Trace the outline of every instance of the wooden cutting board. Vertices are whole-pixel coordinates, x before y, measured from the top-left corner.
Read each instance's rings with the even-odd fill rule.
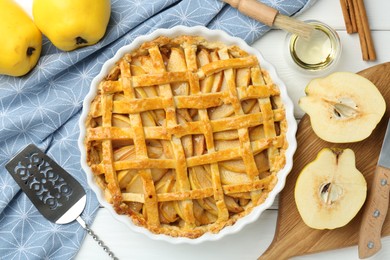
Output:
[[[265,253],[258,259],[287,259],[294,256],[302,255],[357,245],[358,241],[358,235],[364,206],[353,220],[347,225],[341,228],[330,230],[318,230],[312,229],[305,225],[300,216],[297,210],[294,197],[294,190],[297,177],[305,165],[314,160],[321,149],[327,147],[350,148],[355,152],[356,158],[356,166],[366,177],[369,193],[375,167],[378,159],[381,146],[390,114],[390,61],[367,69],[358,73],[370,80],[376,85],[386,100],[387,106],[386,113],[369,138],[356,143],[346,144],[335,144],[326,142],[318,138],[312,129],[309,118],[306,114],[298,124],[297,139],[298,147],[294,156],[293,163],[293,168],[286,181],[286,186],[280,194],[279,201],[279,207],[276,231],[273,241]],[[383,227],[382,236],[390,235],[390,214],[388,214]]]

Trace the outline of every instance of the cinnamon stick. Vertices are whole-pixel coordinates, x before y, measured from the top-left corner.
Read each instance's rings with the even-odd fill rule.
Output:
[[[357,27],[355,13],[354,6],[352,0],[346,0],[348,9],[349,12],[352,25],[352,32],[355,33],[357,32]]]
[[[364,3],[364,0],[340,0],[340,4],[341,6],[344,19],[346,26],[347,33],[352,33],[357,32],[359,35],[359,39],[362,53],[362,57],[364,61],[372,60],[370,61],[376,60],[376,54],[372,38],[366,11]]]
[[[352,2],[352,0],[340,0],[340,3],[344,19],[347,33],[351,34],[352,33],[357,32],[355,15],[354,12]]]
[[[376,60],[376,54],[372,38],[368,20],[365,7],[364,2],[363,0],[357,0],[357,6],[359,10],[359,15],[361,18],[364,36],[366,41],[368,54],[368,57],[370,61]]]
[[[369,60],[368,49],[368,47],[364,31],[363,23],[363,19],[362,19],[359,6],[357,2],[359,0],[352,0],[353,2],[355,12],[356,16],[357,32],[358,30],[360,44],[362,53],[362,57],[364,61],[365,61]]]
[[[353,32],[352,29],[352,24],[350,14],[348,9],[347,2],[346,0],[340,0],[340,3],[344,19],[346,27],[346,30],[349,34]]]

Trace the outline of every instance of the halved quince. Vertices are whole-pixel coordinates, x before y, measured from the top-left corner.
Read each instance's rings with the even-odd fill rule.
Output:
[[[367,190],[366,180],[360,171],[356,169],[355,162],[355,153],[350,149],[335,149],[325,148],[318,153],[316,159],[304,167],[297,180],[295,188],[295,199],[298,210],[305,224],[312,228],[319,229],[334,229],[348,224],[355,216],[363,205],[366,198]]]
[[[357,74],[348,72],[336,72],[326,77],[314,79],[308,85],[305,90],[306,96],[299,99],[299,105],[310,117],[312,127],[317,136],[326,141],[336,143],[347,143],[360,141],[368,137],[372,132],[380,121],[385,112],[386,106],[385,100],[375,85],[367,79]]]

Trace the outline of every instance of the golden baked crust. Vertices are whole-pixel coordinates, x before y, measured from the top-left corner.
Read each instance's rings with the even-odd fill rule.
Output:
[[[154,233],[193,238],[199,237],[206,232],[216,233],[226,226],[234,223],[264,201],[277,182],[277,173],[285,164],[286,137],[287,125],[278,87],[274,84],[267,71],[261,69],[257,58],[234,46],[227,46],[219,42],[208,42],[202,37],[180,36],[175,38],[161,37],[141,45],[137,50],[122,57],[100,84],[96,96],[91,104],[86,123],[85,143],[88,163],[99,186],[105,191],[106,197],[118,213],[129,215],[135,224],[145,227]]]

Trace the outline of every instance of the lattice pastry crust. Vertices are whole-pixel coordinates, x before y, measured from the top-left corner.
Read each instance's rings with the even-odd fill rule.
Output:
[[[262,70],[256,56],[250,55],[236,46],[227,46],[219,42],[208,42],[202,37],[181,36],[173,38],[161,37],[143,44],[136,50],[123,56],[99,85],[98,92],[91,105],[87,120],[85,141],[88,163],[98,184],[105,192],[106,198],[119,214],[128,214],[136,225],[144,226],[154,233],[196,238],[207,232],[217,233],[226,226],[234,224],[238,219],[248,214],[256,206],[263,203],[277,181],[277,173],[285,164],[285,151],[288,145],[286,139],[287,124],[285,118],[285,112],[278,87],[274,84],[267,71]]]

